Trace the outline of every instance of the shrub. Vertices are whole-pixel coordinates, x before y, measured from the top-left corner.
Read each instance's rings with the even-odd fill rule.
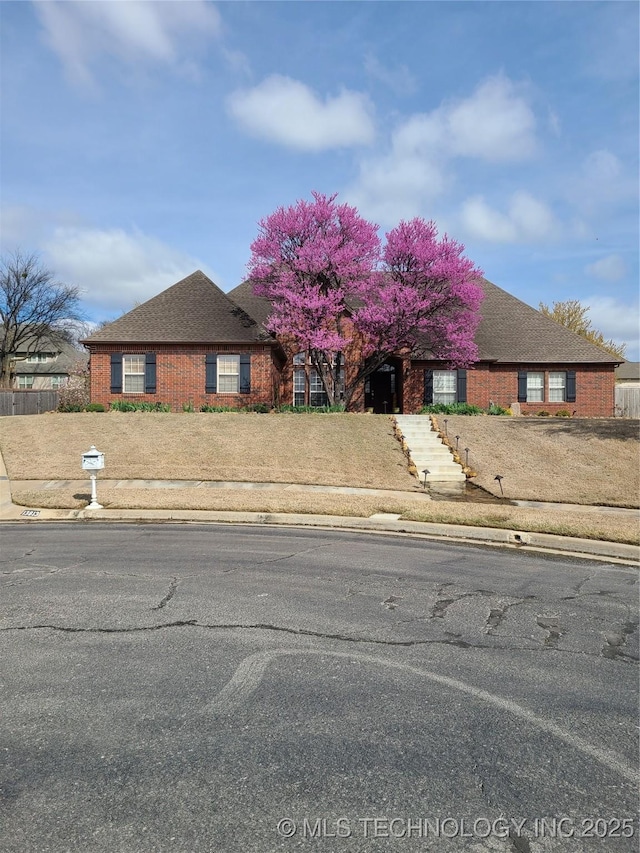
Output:
[[[545,410],[541,410],[537,412],[537,416],[540,417],[546,417],[550,416],[550,412],[549,412]]]
[[[182,411],[186,413],[194,413],[195,409],[193,404],[190,400],[188,403],[183,403],[182,406]]]
[[[423,406],[420,410],[419,414],[436,414],[459,415],[479,415],[483,413],[483,409],[476,405],[465,403],[455,403],[451,404],[434,404]]]
[[[65,385],[60,389],[58,411],[63,413],[74,412],[82,412],[90,401],[88,365],[82,361],[78,361],[72,365],[69,373],[69,377]]]
[[[328,405],[315,407],[307,405],[294,406],[289,404],[279,406],[278,411],[280,413],[311,413],[315,414],[330,413],[345,413],[345,408],[343,404]]]
[[[200,412],[207,413],[216,413],[237,412],[238,409],[228,406],[218,406],[205,404],[200,407]]]
[[[170,404],[165,404],[160,402],[156,402],[116,400],[110,403],[110,411],[129,412],[170,412],[171,408]]]
[[[555,414],[556,417],[571,417],[571,412],[565,409],[560,409],[562,410],[558,410]]]
[[[242,411],[247,412],[264,413],[268,413],[270,410],[270,406],[265,403],[257,403],[250,405],[243,408]]]
[[[87,412],[105,412],[105,406],[100,403],[90,403],[86,405],[84,410]]]
[[[85,405],[83,401],[67,397],[67,400],[61,400],[56,411],[63,413],[68,413],[81,412],[85,411]]]
[[[493,415],[498,416],[507,415],[511,413],[511,411],[496,404],[492,403],[487,410],[487,415]]]

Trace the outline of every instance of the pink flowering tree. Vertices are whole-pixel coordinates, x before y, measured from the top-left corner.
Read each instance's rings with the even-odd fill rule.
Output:
[[[314,202],[299,201],[294,207],[280,208],[260,223],[260,234],[252,244],[248,273],[256,294],[268,298],[274,307],[267,326],[271,332],[293,339],[301,350],[308,352],[332,404],[342,400],[347,407],[359,384],[394,354],[410,351],[418,345],[453,366],[464,367],[478,358],[473,338],[479,319],[478,309],[483,294],[477,282],[482,274],[463,254],[463,246],[445,236],[440,240],[435,225],[419,219],[401,223],[389,233],[382,250],[375,225],[364,220],[352,206],[336,204],[336,197],[313,193]],[[343,386],[340,381],[341,357],[355,335],[361,348],[361,360]]]

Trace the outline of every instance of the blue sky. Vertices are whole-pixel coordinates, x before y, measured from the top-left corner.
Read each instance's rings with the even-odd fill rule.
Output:
[[[226,291],[242,281],[259,219],[316,191],[337,194],[386,231],[404,217],[423,216],[460,241],[488,278],[531,305],[575,298],[591,306],[591,322],[608,337],[628,342],[627,358],[638,360],[638,125],[639,5],[632,2],[208,2],[71,2],[0,2],[2,67],[1,248],[37,251],[62,280],[81,286],[86,313],[95,320],[115,317],[200,267]]]

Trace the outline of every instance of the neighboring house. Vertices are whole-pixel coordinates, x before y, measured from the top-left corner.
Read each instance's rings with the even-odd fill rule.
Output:
[[[36,344],[26,341],[23,348],[14,354],[13,369],[14,379],[12,388],[22,390],[59,390],[67,383],[70,373],[75,366],[81,362],[87,364],[87,354],[78,350],[72,344],[64,342],[53,342],[44,338]]]
[[[271,309],[268,300],[255,296],[248,281],[225,294],[199,270],[84,340],[91,354],[91,401],[107,404],[116,399],[138,399],[169,403],[178,411],[189,402],[197,408],[204,404],[240,407],[253,403],[322,405],[327,401],[320,380],[305,354],[268,333],[264,326]],[[614,368],[620,361],[484,279],[485,298],[481,308],[482,319],[476,335],[480,360],[467,370],[451,370],[422,347],[390,359],[365,382],[352,404],[353,411],[416,412],[429,403],[469,402],[487,408],[491,402],[507,407],[513,405],[525,413],[566,410],[581,416],[612,416],[614,412]],[[356,344],[344,350],[344,370],[348,374],[355,369],[359,351]]]
[[[615,412],[617,416],[639,418],[640,414],[640,362],[625,362],[616,367],[615,374]]]
[[[640,388],[640,362],[633,362],[625,361],[616,367],[615,372],[615,381],[617,386],[628,388]]]

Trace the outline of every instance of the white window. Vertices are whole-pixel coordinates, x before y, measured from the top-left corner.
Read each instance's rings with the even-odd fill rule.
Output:
[[[43,363],[48,361],[52,356],[48,353],[35,353],[27,357],[26,362],[29,363]]]
[[[315,407],[324,406],[328,404],[328,398],[326,393],[320,376],[314,368],[311,368],[309,374],[309,405]]]
[[[144,393],[145,389],[145,355],[123,355],[122,359],[123,373],[123,393]]]
[[[433,370],[433,404],[452,404],[456,402],[457,392],[457,371]]]
[[[317,370],[312,366],[310,356],[303,352],[293,355],[293,406],[309,405],[315,407],[328,406],[328,397],[323,385],[321,377]],[[338,380],[339,388],[344,389],[344,365],[341,364]]]
[[[54,390],[58,390],[66,384],[67,377],[63,375],[51,375],[51,388]]]
[[[302,406],[305,404],[306,376],[304,367],[294,369],[293,380],[293,406]]]
[[[566,402],[566,372],[549,372],[549,402]]]
[[[544,402],[544,373],[540,372],[527,372],[527,396],[526,401],[527,403],[540,402]]]
[[[237,355],[218,355],[217,360],[217,392],[221,394],[230,393],[239,393],[239,373],[240,357]]]
[[[19,375],[18,378],[18,388],[22,390],[32,389],[34,381],[34,375]]]

